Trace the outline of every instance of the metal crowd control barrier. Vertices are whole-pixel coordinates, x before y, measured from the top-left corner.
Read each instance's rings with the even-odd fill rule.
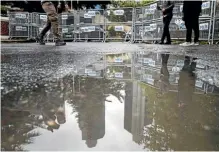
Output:
[[[216,0],[214,4],[213,11],[213,23],[212,38],[212,44],[214,41],[219,41],[219,0]],[[216,42],[218,43],[219,43],[219,42]]]
[[[75,20],[75,15],[77,14],[73,13],[63,13],[59,15],[60,33],[61,31],[62,35],[62,38],[65,40],[74,40],[75,38],[75,26],[74,26],[76,21]]]
[[[126,41],[128,40],[132,42],[143,41],[152,41],[160,39],[162,34],[163,29],[162,12],[157,10],[157,6],[163,5],[163,1],[158,1],[148,4],[147,6],[134,8],[122,8],[102,10],[91,10],[91,9],[75,11],[70,13],[63,13],[59,15],[59,27],[63,40],[82,41],[99,41],[103,42],[108,41]],[[47,20],[47,17],[45,13],[11,12],[13,13],[9,13],[9,38],[17,37],[30,38],[35,38],[46,24]],[[200,40],[207,40],[210,44],[215,41],[219,41],[219,1],[213,0],[209,1],[203,1],[202,8],[202,13],[199,20],[200,24]],[[182,15],[183,1],[175,1],[175,6],[173,10],[173,18],[170,25],[171,39],[185,39],[186,35],[186,29],[183,21],[182,20]],[[52,30],[46,34],[46,39],[49,41],[53,40]]]
[[[106,22],[105,26],[106,32],[106,41],[109,40],[123,40],[121,41],[131,40],[131,38],[133,27],[133,8],[122,8],[118,9],[108,9],[106,12]]]
[[[13,13],[9,13],[9,38],[17,38],[15,37],[19,38],[23,37],[28,38],[29,36],[29,30],[30,16],[28,12],[11,12]]]
[[[78,24],[76,24],[76,32],[77,30],[76,37],[76,41],[90,41],[88,40],[95,41],[100,41],[104,42],[105,38],[105,21],[104,10],[86,10],[84,11],[79,11],[77,17]]]

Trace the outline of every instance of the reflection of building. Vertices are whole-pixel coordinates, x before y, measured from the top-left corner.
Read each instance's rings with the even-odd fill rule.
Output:
[[[143,132],[144,126],[145,126],[152,123],[152,120],[148,118],[147,112],[146,99],[145,95],[144,94],[144,90],[138,82],[135,82],[127,84],[126,88],[125,107],[125,111],[124,109],[125,114],[124,122],[124,128],[133,135],[133,142],[134,140],[137,144],[138,143],[142,140],[143,136]]]
[[[97,140],[103,138],[105,134],[105,102],[100,102],[96,101],[90,104],[93,104],[91,105],[88,103],[87,102],[84,108],[82,113],[82,110],[79,114],[79,126],[82,132],[82,140],[86,140],[86,143],[89,148],[95,147],[97,143]]]
[[[77,97],[76,95],[74,99],[76,101],[74,105],[75,105],[75,109],[78,113],[78,117],[77,115],[79,127],[82,133],[82,140],[85,140],[86,145],[90,148],[95,147],[99,139],[103,138],[105,134],[105,103],[104,96],[100,95],[99,90],[93,88],[95,84],[95,87],[98,82],[101,86],[99,79],[89,78],[86,79],[88,80],[82,81],[83,80],[76,81],[76,85],[79,81],[80,83],[80,88],[81,86],[80,93],[81,95]],[[78,87],[77,84],[76,87]],[[75,89],[78,90],[80,89]]]

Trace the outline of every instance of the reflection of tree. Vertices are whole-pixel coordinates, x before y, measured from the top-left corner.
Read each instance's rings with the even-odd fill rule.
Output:
[[[113,94],[119,99],[123,98],[121,97],[120,91],[123,87],[123,85],[104,79],[99,79],[86,77],[86,78],[76,76],[73,81],[74,81],[74,88],[75,92],[74,94],[69,96],[70,100],[68,100],[69,102],[73,107],[75,112],[77,112],[78,123],[82,133],[82,140],[86,140],[86,143],[89,148],[94,147],[96,146],[97,142],[97,140],[102,138],[105,134],[105,106],[106,96],[108,96],[108,94]]]
[[[89,100],[97,100],[101,99],[105,101],[106,97],[110,94],[111,94],[118,98],[118,99],[122,99],[123,97],[120,92],[124,87],[124,83],[112,80],[108,80],[104,78],[102,79],[95,78],[89,77],[82,77],[76,76],[74,79],[74,88],[77,92],[74,93],[68,96],[68,97],[75,108],[78,105],[74,103],[77,101],[83,101],[89,98]],[[70,82],[73,83],[73,81]],[[73,85],[71,85],[72,86],[73,88]]]
[[[48,81],[41,84],[26,86],[18,86],[15,90],[3,95],[2,98],[2,130],[2,150],[22,150],[22,145],[27,144],[33,142],[33,137],[39,136],[39,132],[34,132],[34,129],[39,127],[45,129],[52,131],[59,128],[59,125],[65,123],[65,116],[63,96],[63,89],[61,88],[62,82],[57,80],[49,82]],[[57,124],[55,120],[59,121]]]
[[[31,131],[35,128],[37,128],[32,124],[33,118],[32,120],[30,116],[29,118],[30,113],[29,112],[17,111],[13,111],[5,109],[2,109],[2,116],[1,123],[2,127],[1,128],[1,140],[2,138],[1,145],[1,150],[8,151],[12,151],[23,150],[22,146],[20,145],[29,144],[33,142],[33,137],[39,136],[39,133],[35,132],[29,132]]]
[[[168,92],[164,94],[159,95],[159,90],[146,85],[142,85],[145,89],[146,98],[148,99],[149,114],[154,119],[153,124],[149,126],[145,126],[144,138],[141,142],[145,144],[145,148],[152,150],[199,150],[219,150],[218,144],[219,134],[218,135],[219,127],[219,113],[217,112],[219,107],[218,96],[213,95],[209,95],[199,94],[194,93],[195,83],[195,76],[193,72],[195,68],[195,62],[190,62],[190,58],[186,58],[181,72],[179,81],[178,92]]]
[[[103,137],[105,133],[105,105],[106,97],[111,94],[117,97],[122,103],[123,97],[120,92],[124,88],[124,84],[120,82],[105,79],[89,78],[90,77],[85,78],[77,76],[68,75],[61,79],[56,79],[49,81],[41,82],[40,84],[25,86],[19,86],[15,88],[15,90],[3,95],[2,98],[2,118],[2,150],[22,150],[22,145],[28,144],[34,141],[32,139],[40,134],[33,131],[34,129],[39,127],[53,132],[55,129],[59,129],[59,126],[65,122],[65,116],[64,101],[67,100],[74,108],[74,109],[78,114],[78,122],[84,138],[88,147],[93,147],[97,142],[97,140]]]

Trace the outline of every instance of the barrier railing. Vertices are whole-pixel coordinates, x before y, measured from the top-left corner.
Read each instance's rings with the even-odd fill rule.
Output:
[[[59,15],[59,21],[60,31],[64,40],[81,41],[102,41],[100,42],[110,41],[114,40],[125,41],[129,40],[130,42],[145,41],[152,40],[152,41],[160,39],[163,29],[162,12],[157,10],[157,5],[162,5],[163,1],[156,1],[158,2],[152,3],[147,6],[135,8],[122,8],[102,10],[90,10],[92,9],[85,10],[81,10],[69,13],[63,13]],[[35,38],[40,32],[45,25],[47,21],[47,17],[45,13],[36,13],[18,12],[9,13],[9,34],[10,38],[16,37]],[[202,13],[199,20],[200,24],[200,40],[205,40],[211,43],[219,40],[219,2],[215,0],[209,1],[204,1],[202,5]],[[170,25],[171,39],[185,39],[185,31],[186,29],[184,23],[181,18],[182,18],[182,11],[183,1],[176,1],[175,6],[173,10],[173,18]],[[54,39],[51,31],[47,33],[46,39],[49,41]]]

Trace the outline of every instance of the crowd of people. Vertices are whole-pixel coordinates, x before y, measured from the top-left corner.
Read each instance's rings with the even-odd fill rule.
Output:
[[[199,18],[201,11],[201,9],[202,1],[183,1],[183,9],[182,11],[183,15],[182,19],[185,23],[186,29],[186,42],[185,42],[179,45],[183,46],[188,46],[195,45],[195,46],[199,45]],[[68,4],[64,1],[59,1],[59,5],[55,5],[53,1],[43,0],[41,0],[42,7],[45,12],[46,12],[47,16],[47,23],[46,25],[40,33],[37,39],[40,45],[45,45],[44,38],[45,34],[52,28],[56,46],[62,46],[67,44],[61,39],[61,37],[58,27],[58,13],[62,12],[63,10],[68,11],[69,11],[69,9]],[[159,44],[171,44],[171,38],[169,30],[169,25],[173,16],[174,1],[165,1],[163,5],[164,6],[158,6],[157,9],[162,11],[163,17],[163,33]],[[192,42],[192,29],[194,32],[194,42]],[[166,38],[166,42],[164,42],[165,40]]]

